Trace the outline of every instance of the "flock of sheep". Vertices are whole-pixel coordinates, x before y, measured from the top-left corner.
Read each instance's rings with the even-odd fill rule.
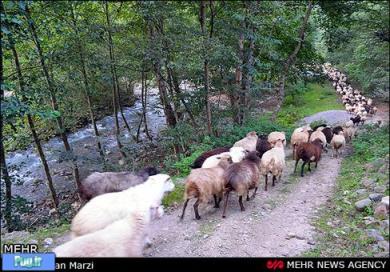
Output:
[[[165,193],[172,191],[175,187],[169,175],[161,174],[154,167],[149,167],[137,173],[125,172],[93,173],[83,181],[81,195],[87,202],[73,219],[71,227],[72,240],[54,249],[57,256],[62,257],[128,257],[141,256],[145,246],[151,245],[147,234],[150,221],[161,217],[164,212],[161,204]],[[230,147],[222,147],[207,151],[200,155],[191,166],[192,170],[185,181],[184,202],[181,218],[183,220],[188,203],[192,199],[196,199],[193,206],[196,219],[201,219],[198,208],[201,203],[205,204],[214,197],[215,208],[219,208],[220,203],[225,197],[222,217],[226,217],[227,204],[231,192],[236,192],[241,211],[245,211],[243,196],[248,201],[254,198],[258,189],[261,177],[265,180],[264,190],[267,191],[268,176],[272,177],[272,186],[279,182],[285,167],[285,147],[287,143],[285,133],[276,131],[266,135],[259,135],[254,130]],[[310,163],[314,163],[316,168],[323,151],[328,152],[326,147],[331,146],[334,155],[338,156],[341,150],[355,134],[357,125],[365,120],[368,114],[375,113],[376,109],[372,105],[372,100],[367,99],[345,82],[347,77],[326,63],[323,70],[333,82],[335,88],[343,97],[343,101],[349,111],[357,114],[342,126],[330,127],[324,124],[311,128],[309,124],[295,129],[290,140],[295,162],[295,173],[299,160],[304,161],[300,169],[303,177],[305,165],[311,171]],[[248,196],[251,189],[252,195]]]

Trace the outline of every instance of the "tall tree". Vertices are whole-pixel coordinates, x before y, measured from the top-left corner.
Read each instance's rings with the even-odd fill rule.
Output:
[[[110,60],[110,64],[112,84],[113,86],[112,92],[113,100],[113,104],[115,123],[115,134],[118,147],[119,150],[122,156],[122,158],[126,158],[127,156],[123,149],[123,146],[120,140],[120,129],[118,117],[118,107],[119,103],[118,99],[118,89],[116,73],[115,67],[115,63],[113,51],[113,44],[111,32],[111,23],[109,13],[108,3],[106,0],[104,3],[104,11],[106,19],[108,39],[108,44]]]
[[[283,69],[281,73],[279,83],[278,81],[277,105],[272,117],[274,119],[275,119],[279,111],[284,100],[285,94],[285,84],[286,78],[290,69],[294,64],[296,60],[297,55],[301,48],[305,39],[305,32],[307,28],[308,22],[313,6],[313,1],[309,0],[305,15],[298,35],[298,41],[296,46],[289,56],[284,64]]]
[[[91,97],[90,92],[90,86],[89,79],[87,73],[86,63],[84,49],[80,36],[79,26],[78,26],[73,4],[74,3],[70,3],[71,20],[73,25],[73,29],[75,33],[76,44],[80,61],[80,67],[84,85],[84,92],[91,120],[95,135],[96,142],[97,146],[103,165],[105,165],[105,160],[103,148],[100,139],[99,131],[97,127],[95,116],[93,109]]]
[[[41,68],[45,77],[49,92],[50,96],[52,109],[57,112],[59,112],[59,108],[56,96],[55,85],[52,78],[49,74],[49,70],[47,65],[45,59],[41,45],[41,43],[36,30],[35,23],[31,15],[31,12],[26,2],[20,7],[24,7],[24,14],[28,22],[30,31],[38,54]],[[62,115],[59,115],[56,119],[59,134],[62,140],[66,151],[71,158],[71,162],[73,166],[73,175],[78,193],[77,193],[80,200],[80,192],[81,184],[77,160],[69,143],[68,138],[65,131],[65,127],[63,123]]]
[[[204,62],[203,66],[204,72],[204,88],[205,92],[204,99],[206,111],[207,127],[208,134],[211,135],[212,133],[212,121],[210,104],[209,99],[209,62],[208,55],[209,39],[211,39],[213,34],[214,15],[213,8],[213,1],[210,1],[209,5],[211,10],[212,10],[211,14],[210,25],[210,33],[208,34],[206,30],[206,1],[202,0],[200,3],[199,15],[199,19],[201,30],[203,37],[203,54]]]

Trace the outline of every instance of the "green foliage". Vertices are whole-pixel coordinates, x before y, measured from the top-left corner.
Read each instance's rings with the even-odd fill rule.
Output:
[[[294,126],[296,122],[306,116],[308,116],[318,112],[323,111],[335,109],[343,109],[343,107],[337,100],[337,95],[332,86],[328,82],[322,85],[318,84],[310,83],[305,87],[301,84],[297,85],[301,87],[291,87],[294,94],[297,93],[300,95],[291,96],[290,92],[292,91],[287,91],[287,95],[283,107],[279,113],[277,118],[277,122],[285,126]]]

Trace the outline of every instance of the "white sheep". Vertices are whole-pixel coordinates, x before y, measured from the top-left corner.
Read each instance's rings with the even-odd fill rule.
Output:
[[[57,257],[141,257],[145,243],[147,230],[150,220],[156,218],[160,218],[163,214],[163,210],[161,206],[148,208],[144,205],[143,208],[139,208],[136,212],[126,216],[122,219],[114,222],[102,229],[96,231],[76,238],[66,243],[55,248],[54,251]]]
[[[345,147],[346,141],[342,131],[340,131],[339,134],[334,134],[330,144],[332,148],[332,155],[334,158],[334,151],[336,151],[336,156],[337,158],[340,153],[341,155],[341,149]]]
[[[255,131],[254,131],[247,133],[246,137],[236,142],[233,146],[234,147],[241,147],[250,152],[256,150],[256,146],[258,138],[258,137]]]
[[[206,159],[202,165],[202,168],[209,168],[216,167],[221,159],[222,157],[222,155],[229,155],[234,163],[242,161],[245,156],[246,156],[248,152],[242,147],[232,147],[229,152],[224,152],[220,154],[214,155]]]
[[[327,143],[325,134],[321,131],[323,128],[324,127],[320,127],[310,135],[310,137],[309,141],[312,142],[316,139],[322,140],[321,141],[323,145],[323,148],[324,150]]]
[[[280,181],[283,170],[285,166],[285,157],[284,146],[282,142],[283,141],[277,141],[274,147],[263,154],[260,164],[260,172],[265,178],[265,189],[267,192],[268,175],[270,172],[273,176],[273,180],[272,185],[273,187],[275,183],[275,181],[278,177],[278,181]]]
[[[286,141],[285,132],[280,132],[274,131],[276,132],[271,132],[268,136],[268,142],[273,146],[277,143],[275,142],[281,141],[285,147],[286,145]]]
[[[174,190],[174,185],[169,175],[163,174],[158,174],[148,178],[148,180],[141,184],[120,192],[109,193],[97,196],[87,203],[77,214],[73,219],[71,227],[72,237],[76,237],[100,230],[104,228],[113,222],[124,218],[137,211],[140,207],[145,206],[154,207],[159,206],[165,193]]]

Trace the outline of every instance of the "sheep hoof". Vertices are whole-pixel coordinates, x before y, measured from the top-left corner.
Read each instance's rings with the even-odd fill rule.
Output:
[[[226,218],[226,216],[224,215],[222,215],[222,218]]]
[[[196,219],[199,220],[202,218],[200,216],[196,216]]]
[[[304,177],[303,173],[301,176],[302,177]]]
[[[214,208],[220,208],[219,205],[214,205]]]
[[[245,211],[245,208],[243,207],[242,206],[241,211]]]

